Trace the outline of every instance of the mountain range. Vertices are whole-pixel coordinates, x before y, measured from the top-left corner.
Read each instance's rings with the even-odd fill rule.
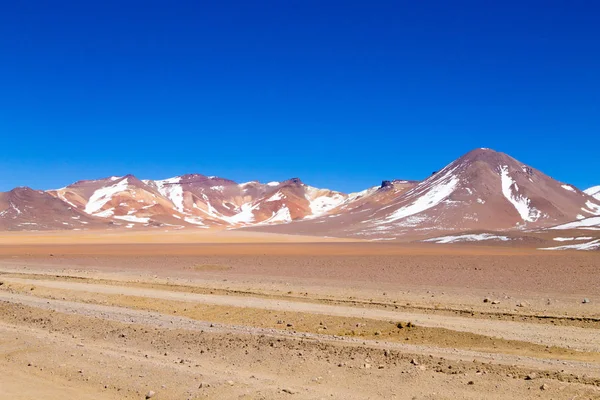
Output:
[[[162,180],[141,180],[132,175],[80,181],[59,189],[43,191],[20,187],[0,194],[0,230],[53,230],[132,229],[234,229],[241,228],[276,232],[375,239],[390,239],[408,235],[430,237],[451,232],[472,231],[507,231],[546,228],[572,223],[585,224],[600,217],[600,185],[583,191],[567,183],[560,182],[505,154],[489,149],[480,148],[469,152],[422,181],[386,180],[379,185],[350,194],[310,186],[295,178],[280,182],[261,183],[256,181],[239,183],[220,177],[190,174]]]

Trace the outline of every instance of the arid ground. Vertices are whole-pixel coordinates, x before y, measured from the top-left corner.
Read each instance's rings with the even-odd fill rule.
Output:
[[[346,241],[245,232],[200,233],[6,233],[0,234],[0,399],[145,399],[279,399],[514,399],[519,398],[600,399],[600,252],[546,252],[526,247]]]

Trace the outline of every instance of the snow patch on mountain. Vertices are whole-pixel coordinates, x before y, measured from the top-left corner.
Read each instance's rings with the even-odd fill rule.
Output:
[[[600,238],[589,242],[553,247],[544,248],[540,248],[540,250],[591,250],[600,249]]]
[[[309,186],[305,186],[305,198],[309,203],[309,207],[311,211],[311,215],[306,216],[305,219],[315,218],[325,214],[331,210],[342,204],[346,201],[346,197],[339,193],[330,191],[326,189],[319,189]]]
[[[600,200],[600,185],[592,187],[591,187],[583,191],[585,193],[599,200]]]
[[[583,229],[596,230],[600,230],[600,217],[591,217],[587,218],[560,225],[550,228],[551,229]]]
[[[459,242],[470,242],[492,240],[507,241],[511,239],[505,236],[501,236],[484,233],[482,234],[468,234],[452,236],[446,236],[427,239],[422,241],[427,242],[432,242],[440,244],[445,244]]]
[[[154,181],[158,190],[161,195],[170,200],[178,211],[184,213],[183,194],[183,188],[180,183],[181,181],[181,177],[175,177],[167,179]]]
[[[126,220],[124,221],[132,222],[145,223],[149,222],[149,218],[144,217],[144,218],[131,215],[126,215],[122,216],[114,216],[115,219]]]
[[[276,201],[281,200],[286,197],[279,191],[277,191],[277,192],[267,199],[266,202],[272,202]]]
[[[88,201],[84,210],[88,214],[92,215],[96,213],[104,207],[112,198],[115,195],[126,190],[129,185],[128,178],[126,178],[113,185],[96,190],[92,195]]]
[[[587,200],[585,206],[590,209],[589,210],[584,208],[581,210],[594,215],[599,215],[600,213],[600,205]]]
[[[568,191],[575,192],[577,191],[573,188],[573,187],[569,185],[564,184],[560,186],[562,187],[562,188]]]
[[[534,207],[530,206],[531,200],[525,196],[518,193],[518,186],[514,180],[509,176],[508,167],[506,166],[501,166],[500,168],[502,188],[502,192],[505,198],[513,205],[524,221],[531,222],[537,221],[542,215],[542,213]]]
[[[447,167],[447,171],[442,170],[437,174],[424,181],[406,193],[406,197],[417,197],[412,203],[397,210],[387,217],[385,222],[392,222],[427,210],[436,206],[453,193],[459,182],[459,178],[453,174],[457,167],[451,168]]]
[[[283,207],[273,213],[273,215],[261,223],[261,224],[284,223],[290,222],[293,220],[292,219],[289,208],[287,206],[283,206]]]
[[[594,238],[592,237],[556,237],[552,239],[555,241],[561,241],[559,242],[568,241],[573,241],[590,240]]]

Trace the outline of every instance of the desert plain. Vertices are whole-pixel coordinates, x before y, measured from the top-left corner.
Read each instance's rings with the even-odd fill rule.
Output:
[[[600,252],[540,251],[536,244],[506,245],[375,242],[236,231],[206,232],[20,232],[0,234],[0,399],[480,399],[536,398],[567,399],[594,399],[600,397]]]

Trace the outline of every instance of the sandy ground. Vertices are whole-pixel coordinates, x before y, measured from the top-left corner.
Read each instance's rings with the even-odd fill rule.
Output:
[[[561,399],[600,398],[600,254],[573,252],[548,254],[534,249],[480,246],[449,246],[329,241],[318,243],[310,240],[294,242],[289,238],[238,233],[213,240],[180,236],[178,244],[160,237],[88,237],[70,244],[68,235],[0,235],[0,399],[142,399],[152,390],[154,399],[450,399],[552,398]]]

